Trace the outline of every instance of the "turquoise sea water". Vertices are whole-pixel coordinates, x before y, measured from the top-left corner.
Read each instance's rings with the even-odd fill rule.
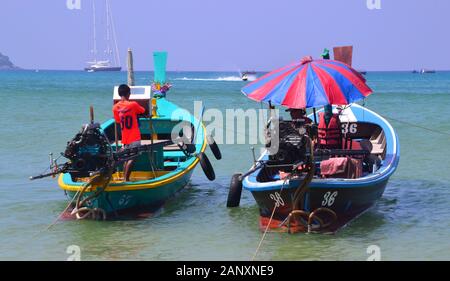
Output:
[[[244,191],[241,207],[230,211],[225,206],[230,178],[233,173],[245,171],[251,164],[250,145],[221,145],[223,160],[215,163],[217,181],[210,183],[199,168],[195,172],[190,186],[168,202],[158,214],[149,219],[105,222],[83,221],[61,221],[49,230],[44,231],[67,205],[66,197],[53,179],[30,182],[27,177],[42,172],[48,166],[48,152],[58,153],[88,119],[88,105],[94,105],[97,120],[103,121],[111,117],[112,87],[126,81],[126,73],[43,72],[26,72],[0,72],[0,95],[1,99],[0,124],[0,260],[65,260],[69,255],[65,252],[69,245],[79,245],[82,260],[251,260],[261,236],[258,226],[258,209],[250,193]],[[399,134],[401,145],[401,160],[398,170],[391,179],[383,197],[375,207],[335,235],[307,235],[269,234],[263,244],[257,259],[268,260],[366,260],[369,256],[366,251],[370,245],[380,246],[382,260],[450,260],[450,136],[435,133],[392,120],[392,124]],[[376,92],[365,102],[368,107],[385,116],[450,134],[450,73],[421,74],[379,72],[367,74],[368,83]],[[260,105],[245,98],[239,91],[246,83],[239,81],[237,73],[168,73],[174,87],[169,93],[169,99],[188,109],[193,109],[193,100],[202,100],[205,106],[217,108],[223,111],[227,108],[260,108]],[[136,74],[138,84],[148,84],[152,73],[140,72]]]

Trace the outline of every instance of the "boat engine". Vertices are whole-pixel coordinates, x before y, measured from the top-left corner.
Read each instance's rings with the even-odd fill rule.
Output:
[[[307,138],[305,137],[309,131],[305,124],[293,121],[283,121],[279,120],[273,127],[267,137],[268,141],[266,145],[272,153],[269,157],[269,160],[273,161],[279,164],[292,164],[302,162],[306,162],[307,156]],[[274,142],[274,138],[278,138],[279,142],[278,147],[271,147]]]
[[[89,177],[93,174],[98,173],[102,173],[108,165],[109,160],[112,158],[112,152],[110,144],[105,134],[100,130],[100,126],[98,123],[84,125],[82,129],[72,140],[67,143],[67,146],[63,156],[70,160],[68,164],[68,171],[74,178],[85,177]]]
[[[114,151],[107,136],[101,129],[99,123],[91,123],[83,126],[82,130],[76,134],[74,138],[68,142],[64,153],[60,155],[70,160],[60,166],[56,160],[51,157],[50,173],[30,177],[31,181],[57,175],[63,173],[69,173],[73,179],[91,177],[97,175],[104,175],[108,173],[112,173],[119,164],[134,159],[144,152],[151,152],[157,147],[163,147],[175,143],[171,140],[164,141],[153,144],[150,144]],[[195,145],[185,144],[182,141],[176,142],[179,148],[188,156],[195,152]]]

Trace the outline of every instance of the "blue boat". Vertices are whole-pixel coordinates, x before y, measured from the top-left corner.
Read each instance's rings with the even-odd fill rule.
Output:
[[[294,170],[293,164],[281,165],[270,160],[269,150],[265,151],[246,175],[234,175],[232,185],[238,185],[241,178],[244,189],[252,193],[259,207],[260,213],[260,228],[293,232],[309,232],[334,233],[374,205],[383,194],[389,179],[396,169],[400,158],[400,147],[398,137],[395,131],[388,121],[378,114],[358,104],[353,104],[340,110],[340,119],[342,126],[344,149],[320,149],[316,146],[310,151],[306,153],[313,158],[314,165],[313,174],[303,173],[282,178],[280,174]],[[331,176],[323,177],[321,169],[321,162],[335,157],[359,159],[362,163],[362,174],[356,178],[346,178],[341,175],[335,177]],[[317,117],[313,114],[309,117],[316,120],[321,111],[317,111]],[[334,112],[338,111],[338,107],[334,107]]]

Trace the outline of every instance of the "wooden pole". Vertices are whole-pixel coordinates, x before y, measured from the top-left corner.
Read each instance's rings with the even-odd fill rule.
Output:
[[[127,65],[128,69],[128,85],[130,86],[134,86],[135,84],[134,67],[133,56],[131,48],[129,48],[128,51]]]
[[[133,56],[132,49],[130,48],[128,48],[127,65],[128,72],[127,81],[129,86],[133,86],[135,85],[134,66]],[[115,135],[116,147],[116,151],[118,151],[118,130],[117,123],[115,123]]]
[[[93,124],[94,122],[94,109],[92,105],[90,107],[90,123]]]

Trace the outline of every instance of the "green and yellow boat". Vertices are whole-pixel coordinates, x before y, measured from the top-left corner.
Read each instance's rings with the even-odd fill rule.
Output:
[[[215,180],[214,170],[205,153],[208,143],[217,159],[221,158],[220,151],[212,138],[206,134],[206,130],[200,117],[196,117],[167,100],[165,93],[171,86],[158,80],[153,86],[131,86],[131,99],[149,108],[146,114],[138,119],[142,138],[141,147],[124,150],[120,141],[121,137],[120,126],[117,126],[113,118],[100,125],[93,122],[93,112],[91,112],[91,124],[86,125],[69,143],[63,156],[70,160],[65,164],[59,166],[52,160],[53,173],[32,178],[36,179],[59,173],[58,184],[73,201],[73,210],[71,214],[79,219],[87,218],[100,219],[112,219],[128,214],[139,214],[153,212],[188,184],[195,168],[200,163],[208,179]],[[135,159],[130,180],[125,183],[121,164],[130,159]],[[117,99],[117,86],[113,93]]]

